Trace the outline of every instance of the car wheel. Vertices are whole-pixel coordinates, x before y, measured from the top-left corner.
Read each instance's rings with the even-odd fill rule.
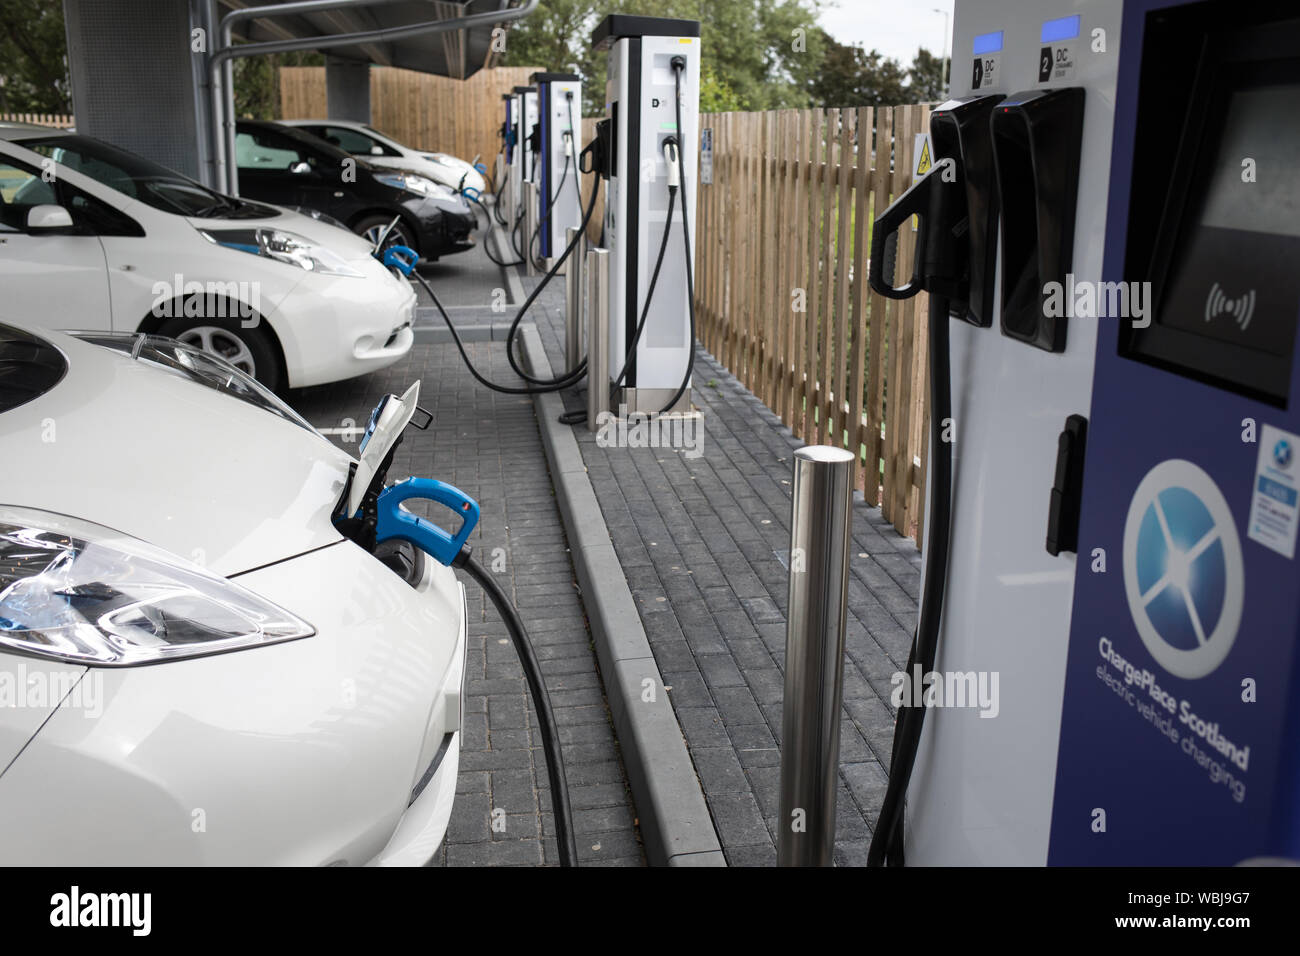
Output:
[[[175,339],[185,344],[217,356],[259,381],[268,389],[275,392],[280,386],[280,366],[275,348],[264,331],[258,328],[245,328],[237,321],[199,317],[173,319],[158,328],[158,334]]]
[[[373,246],[379,237],[393,220],[392,216],[366,216],[354,225],[354,232],[367,240]],[[384,250],[394,246],[404,246],[419,252],[419,246],[405,221],[399,220],[388,233],[383,246]]]

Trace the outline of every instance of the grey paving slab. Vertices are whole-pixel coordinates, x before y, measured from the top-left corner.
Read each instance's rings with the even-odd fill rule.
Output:
[[[787,588],[792,454],[802,443],[705,350],[697,348],[694,399],[704,418],[703,454],[689,457],[682,449],[607,447],[582,427],[573,432],[612,546],[684,734],[729,865],[774,865]],[[836,864],[861,865],[883,794],[893,733],[894,709],[889,705],[890,676],[905,666],[915,621],[921,561],[914,542],[897,534],[876,509],[859,499],[854,502]],[[552,364],[563,356],[563,288],[545,289],[531,313]],[[563,394],[567,410],[585,408],[584,389]]]

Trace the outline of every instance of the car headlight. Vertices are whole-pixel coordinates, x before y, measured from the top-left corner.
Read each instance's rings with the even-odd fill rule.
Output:
[[[152,545],[91,522],[34,509],[0,506],[0,646],[22,653],[89,666],[134,666],[202,656],[307,637],[316,633],[311,625],[246,589]]]
[[[364,274],[356,270],[336,253],[300,235],[275,228],[221,230],[201,229],[201,234],[213,243],[300,267],[304,270],[326,275],[364,278]]]
[[[454,191],[443,185],[425,177],[411,173],[401,172],[386,172],[376,174],[375,178],[380,182],[392,188],[403,189],[429,198],[442,199],[451,199],[455,197]]]

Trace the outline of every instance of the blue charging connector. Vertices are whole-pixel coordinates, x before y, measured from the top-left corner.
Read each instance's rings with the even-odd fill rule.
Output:
[[[418,253],[414,250],[408,247],[400,245],[392,245],[383,251],[380,261],[386,266],[396,268],[405,276],[409,277],[414,270],[419,258]]]
[[[390,487],[379,494],[377,504],[376,544],[392,539],[405,540],[446,566],[452,566],[465,548],[468,539],[480,519],[480,508],[477,502],[455,487],[434,479],[411,477]],[[460,516],[462,524],[454,536],[433,523],[402,508],[402,503],[413,499],[426,499],[444,505]]]

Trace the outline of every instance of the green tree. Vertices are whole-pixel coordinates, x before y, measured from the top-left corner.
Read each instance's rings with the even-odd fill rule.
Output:
[[[945,97],[948,89],[947,64],[942,56],[936,56],[922,47],[917,53],[908,72],[909,86],[912,102],[921,103],[938,101]]]
[[[619,13],[700,20],[702,59],[713,79],[702,78],[702,94],[731,108],[750,110],[809,105],[808,86],[822,58],[822,34],[815,24],[822,0],[545,0],[534,14],[513,26],[507,36],[504,65],[537,67],[550,70],[575,69],[584,79],[584,110],[587,116],[604,113],[607,54],[590,49],[590,34],[607,13]]]
[[[71,113],[71,99],[65,52],[66,45],[62,3],[45,0],[3,0],[0,4],[0,112]]]
[[[866,51],[860,46],[843,44],[823,33],[823,54],[818,71],[809,83],[809,92],[814,105],[825,108],[894,105],[915,102],[914,94],[907,86],[908,74],[898,62],[874,50]]]
[[[704,66],[701,73],[700,110],[705,113],[713,113],[737,111],[741,109],[740,101],[734,90],[723,80],[719,77],[714,69],[708,66]]]

